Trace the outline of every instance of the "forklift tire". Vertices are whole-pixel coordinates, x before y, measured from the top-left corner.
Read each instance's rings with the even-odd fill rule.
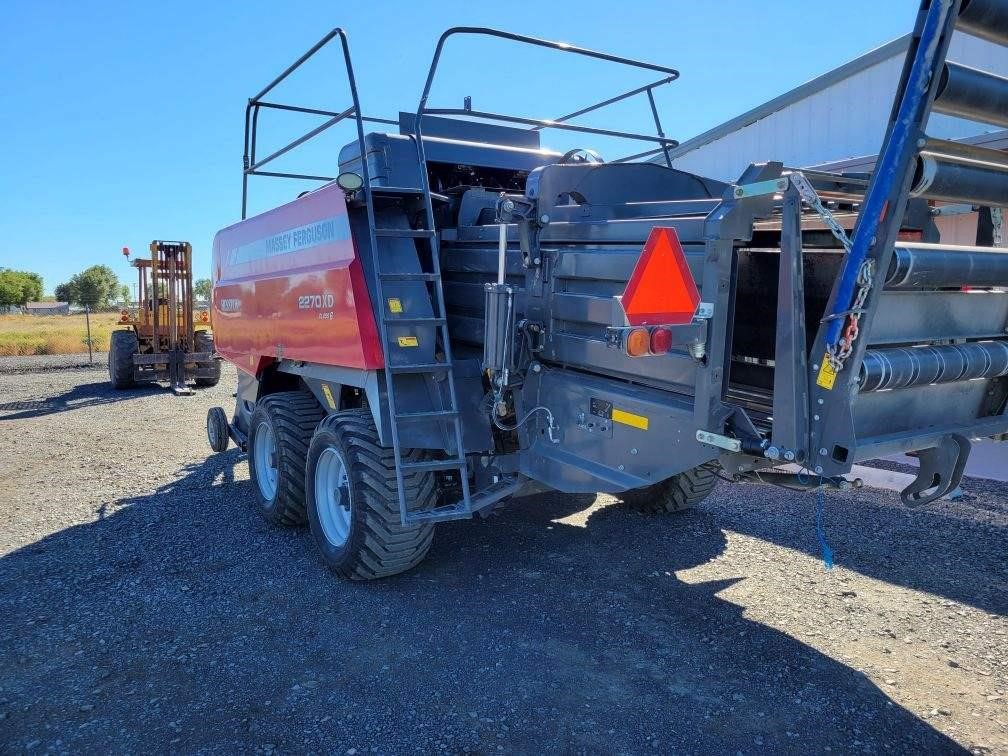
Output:
[[[281,525],[300,525],[305,523],[305,462],[313,432],[325,414],[312,394],[300,391],[272,393],[259,401],[251,417],[248,438],[248,460],[253,489],[260,513],[269,523]]]
[[[400,516],[393,449],[382,448],[369,410],[347,410],[330,415],[316,429],[308,454],[306,482],[309,526],[324,563],[341,577],[356,580],[369,580],[401,573],[419,564],[430,549],[434,531],[433,523],[402,526]],[[430,509],[436,502],[435,476],[430,470],[404,474],[406,495],[412,510]],[[422,461],[428,457],[421,449],[404,452],[403,461]]]
[[[214,353],[214,342],[212,333],[208,331],[204,330],[195,332],[193,342],[195,347],[194,351]],[[195,385],[198,387],[212,387],[218,384],[221,374],[221,364],[219,359],[211,359],[212,373],[212,377],[199,377],[195,378]]]
[[[717,463],[709,463],[682,472],[662,482],[649,486],[629,491],[619,495],[623,502],[641,512],[649,514],[660,514],[684,511],[699,503],[709,495],[717,481]]]
[[[135,387],[133,356],[139,352],[139,344],[137,336],[133,331],[123,330],[112,331],[108,356],[108,367],[111,384],[118,391]]]
[[[227,450],[230,442],[229,427],[227,416],[223,408],[216,406],[208,410],[206,422],[207,436],[210,447],[216,453],[221,453]]]

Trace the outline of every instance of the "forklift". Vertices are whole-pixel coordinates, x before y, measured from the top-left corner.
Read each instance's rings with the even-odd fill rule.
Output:
[[[193,311],[192,247],[189,242],[155,240],[150,243],[150,257],[132,260],[138,276],[137,311],[122,310],[118,324],[121,328],[112,332],[108,360],[108,370],[113,388],[123,390],[150,383],[168,383],[175,394],[194,394],[188,384],[191,380],[197,387],[212,387],[220,380],[220,360],[214,356],[214,344],[208,311],[202,311],[196,316]],[[124,247],[123,254],[128,258],[131,251]],[[206,328],[197,331],[197,321]]]

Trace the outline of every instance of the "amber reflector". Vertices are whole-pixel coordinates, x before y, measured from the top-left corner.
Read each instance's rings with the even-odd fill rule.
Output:
[[[646,328],[637,328],[630,331],[627,335],[625,344],[626,351],[629,356],[634,357],[642,356],[648,354],[650,347],[650,335]]]

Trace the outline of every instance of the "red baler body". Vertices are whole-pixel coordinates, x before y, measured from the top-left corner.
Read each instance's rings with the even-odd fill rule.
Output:
[[[350,228],[345,197],[338,185],[331,184],[282,206],[227,227],[216,234],[213,249],[213,329],[217,351],[246,372],[256,375],[275,359],[284,358],[320,364],[363,369],[382,368],[383,357],[363,268]]]

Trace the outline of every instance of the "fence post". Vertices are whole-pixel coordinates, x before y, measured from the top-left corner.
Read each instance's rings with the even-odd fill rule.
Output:
[[[87,334],[87,339],[89,354],[89,364],[93,364],[93,351],[90,322],[90,309],[89,305],[85,305],[85,311]]]

